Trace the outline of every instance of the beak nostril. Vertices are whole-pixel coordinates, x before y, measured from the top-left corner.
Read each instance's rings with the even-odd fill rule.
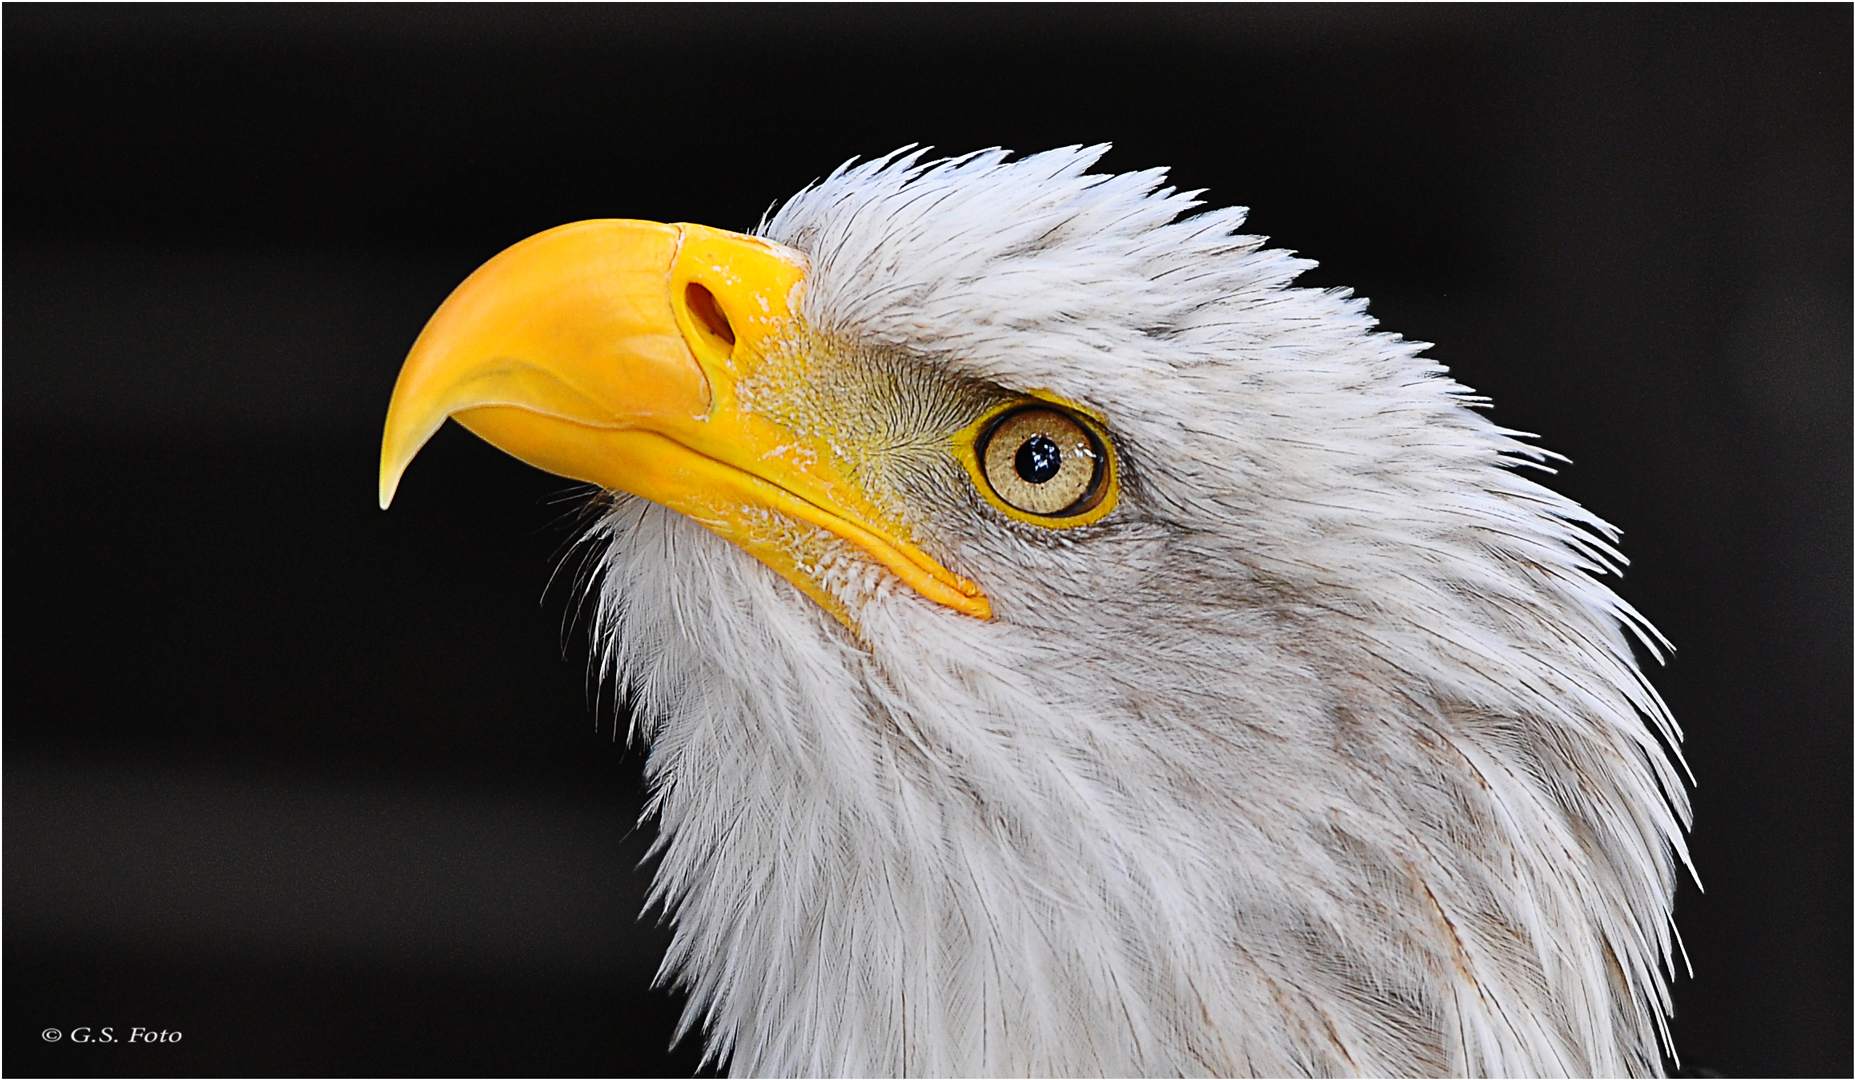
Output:
[[[696,323],[725,346],[724,351],[730,351],[735,342],[735,336],[730,323],[710,290],[699,284],[692,282],[686,286],[685,299],[688,310]]]

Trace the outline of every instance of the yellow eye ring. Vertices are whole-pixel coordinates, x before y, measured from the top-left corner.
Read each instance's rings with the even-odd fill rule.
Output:
[[[1074,528],[1098,521],[1113,509],[1118,500],[1118,470],[1113,447],[1098,418],[1046,394],[1034,392],[1034,396],[1009,403],[990,411],[956,437],[956,450],[981,494],[997,509],[1015,520],[1050,528]]]

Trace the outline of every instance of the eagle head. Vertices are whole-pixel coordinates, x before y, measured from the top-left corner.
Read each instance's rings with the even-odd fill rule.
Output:
[[[750,234],[620,219],[568,224],[517,244],[475,271],[435,313],[399,374],[383,437],[382,505],[421,444],[449,417],[521,459],[610,492],[587,539],[597,568],[595,646],[650,748],[651,811],[662,829],[654,893],[676,924],[661,975],[689,989],[685,1023],[739,1074],[1652,1074],[1662,1070],[1674,876],[1689,809],[1671,754],[1679,730],[1640,670],[1631,642],[1656,652],[1655,632],[1598,578],[1620,564],[1611,526],[1517,470],[1547,456],[1489,420],[1418,344],[1376,331],[1360,299],[1291,285],[1310,264],[1240,232],[1243,209],[1202,211],[1158,171],[1094,175],[1099,148],[928,161],[917,151],[846,166],[795,196]]]

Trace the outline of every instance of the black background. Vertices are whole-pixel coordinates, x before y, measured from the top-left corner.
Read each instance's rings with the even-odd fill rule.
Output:
[[[1683,724],[1698,789],[1693,852],[1706,892],[1684,883],[1677,910],[1695,974],[1676,986],[1682,1067],[1732,1074],[1850,1074],[1851,8],[878,9],[8,8],[4,27],[5,1071],[10,1074],[688,1073],[693,1048],[664,1057],[679,1002],[648,987],[665,935],[641,908],[638,763],[588,675],[565,572],[547,588],[575,519],[574,493],[448,427],[413,464],[391,513],[374,509],[378,426],[399,361],[431,310],[471,268],[510,242],[568,219],[621,215],[737,228],[842,160],[920,141],[950,152],[1112,141],[1111,168],[1172,165],[1174,181],[1253,208],[1252,228],[1322,261],[1307,282],[1356,286],[1386,327],[1418,339],[1497,406],[1492,416],[1575,460],[1553,483],[1622,527],[1633,566],[1620,588],[1681,650],[1656,680]],[[44,1043],[39,1030],[140,1026],[184,1035],[165,1046]]]

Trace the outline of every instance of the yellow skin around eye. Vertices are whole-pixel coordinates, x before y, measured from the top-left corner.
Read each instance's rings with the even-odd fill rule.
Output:
[[[1093,524],[1111,512],[1119,501],[1118,464],[1113,443],[1099,417],[1044,392],[1032,391],[1033,396],[994,408],[955,437],[955,451],[980,493],[991,505],[1014,520],[1047,528],[1067,529]],[[1027,438],[1040,433],[1052,438],[1063,452],[1064,473],[1080,468],[1079,480],[1061,474],[1042,485],[1033,485],[1016,476],[1016,452]],[[1088,455],[1099,452],[1101,476],[1088,493],[1098,463]],[[1028,422],[1028,430],[1015,434],[1008,432],[1022,417]],[[1025,494],[1041,488],[1053,488],[1052,497]],[[1068,512],[1079,496],[1087,500],[1082,508]],[[1061,432],[1048,422],[1052,416],[1064,425]],[[1036,408],[1040,402],[1048,402],[1053,408]],[[990,430],[991,440],[980,444]],[[1083,452],[1071,452],[1079,444]],[[1087,435],[1094,434],[1093,446]]]

